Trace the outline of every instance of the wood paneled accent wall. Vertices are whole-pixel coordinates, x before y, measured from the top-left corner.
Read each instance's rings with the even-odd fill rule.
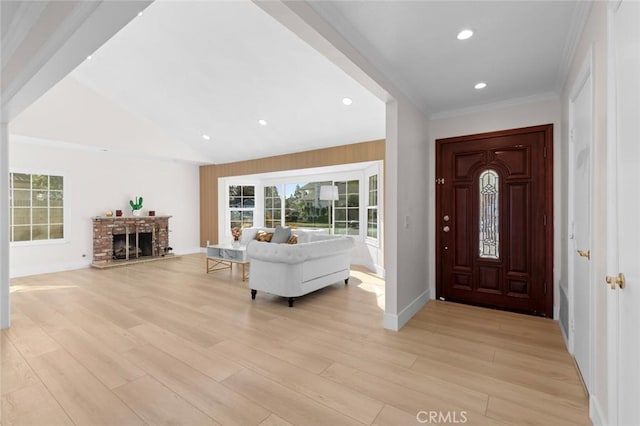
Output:
[[[298,169],[310,168],[379,160],[384,160],[385,150],[384,140],[372,141],[289,154],[231,163],[204,166],[200,166],[200,246],[205,247],[207,239],[213,244],[218,242],[218,178],[223,177],[238,176]]]

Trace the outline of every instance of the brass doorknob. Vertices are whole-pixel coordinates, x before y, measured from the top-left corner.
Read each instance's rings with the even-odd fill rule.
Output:
[[[590,250],[586,251],[581,250],[577,250],[577,253],[582,257],[587,257],[585,258],[590,259]]]
[[[615,290],[616,285],[617,285],[621,288],[619,289],[624,289],[626,285],[625,277],[623,273],[619,273],[618,276],[608,276],[606,277],[606,281],[609,285],[611,289],[611,290]]]

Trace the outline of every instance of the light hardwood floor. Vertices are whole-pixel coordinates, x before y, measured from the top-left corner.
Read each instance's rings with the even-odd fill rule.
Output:
[[[398,333],[381,329],[384,282],[363,270],[353,269],[349,285],[338,284],[299,299],[294,308],[288,308],[285,300],[261,293],[251,302],[247,284],[240,281],[239,269],[206,274],[203,255],[192,255],[176,259],[107,270],[90,269],[12,279],[12,328],[2,331],[2,424],[41,425],[233,424],[242,425],[349,425],[353,424],[418,425],[417,416],[433,425],[456,421],[472,425],[538,425],[588,424],[587,399],[555,321],[443,302],[432,301]]]

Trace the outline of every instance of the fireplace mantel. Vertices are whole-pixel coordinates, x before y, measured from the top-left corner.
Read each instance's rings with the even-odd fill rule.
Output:
[[[136,261],[142,261],[163,258],[171,255],[169,247],[169,216],[99,216],[92,218],[93,226],[93,259],[92,266],[101,268],[121,264],[126,264]],[[121,241],[126,241],[126,259],[117,259],[114,250],[114,236],[122,236],[126,237]],[[138,236],[142,234],[150,235],[149,251],[141,257]],[[129,251],[133,252],[132,257]]]

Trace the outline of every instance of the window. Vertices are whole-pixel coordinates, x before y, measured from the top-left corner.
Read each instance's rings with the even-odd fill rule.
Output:
[[[64,199],[63,195],[64,179],[60,176],[38,174],[10,173],[10,242],[49,240],[60,240],[64,238]]]
[[[332,200],[320,200],[320,187],[324,185],[331,185],[332,181],[323,181],[325,182],[293,183],[289,183],[285,184],[285,226],[289,226],[294,228],[301,227],[324,228],[330,228],[330,213]]]
[[[264,189],[264,223],[266,227],[274,228],[282,224],[282,201],[279,188],[278,186],[266,186]]]
[[[239,227],[241,228],[253,226],[255,202],[255,189],[254,185],[229,185],[229,200],[230,222],[230,228]]]
[[[499,259],[499,177],[497,172],[493,170],[487,170],[481,173],[479,180],[480,209],[479,238],[480,245],[479,250],[479,256],[483,258]]]
[[[378,174],[369,176],[368,181],[368,193],[367,216],[367,237],[377,239],[378,237]]]
[[[335,204],[334,210],[335,214],[334,225],[334,230],[335,234],[352,235],[360,235],[360,213],[359,202],[360,198],[359,187],[359,180],[350,180],[348,181],[338,181],[334,183],[338,188],[339,197]]]

